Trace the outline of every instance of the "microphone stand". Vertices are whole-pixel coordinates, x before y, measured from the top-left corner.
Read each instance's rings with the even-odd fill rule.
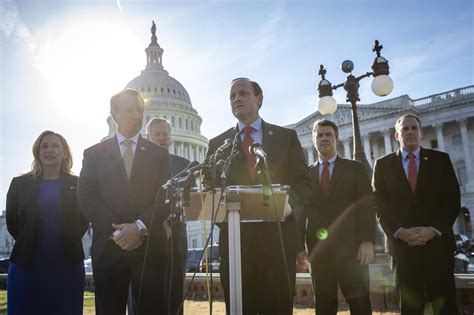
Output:
[[[272,182],[267,156],[263,156],[264,168],[263,184],[262,188],[264,196],[264,202],[269,200],[271,195],[272,203],[276,220],[281,250],[283,260],[283,264],[285,269],[289,288],[289,296],[292,296],[293,293],[291,289],[291,282],[289,272],[288,263],[286,259],[286,251],[284,245],[282,230],[281,225],[281,218],[279,217],[273,192]],[[265,184],[268,185],[268,190],[269,194],[266,193]]]
[[[211,229],[210,234],[211,248],[209,256],[211,257],[211,277],[210,275],[211,288],[212,290],[213,278],[212,262],[213,242],[213,233],[216,219],[219,208],[215,212],[215,183],[217,174],[216,169],[216,165],[215,161],[219,156],[223,154],[223,151],[218,149],[214,154],[214,159],[211,158],[210,168],[212,187],[212,196]],[[237,132],[232,142],[232,148],[231,152],[229,156],[225,161],[220,177],[220,181],[221,193],[219,206],[225,196],[225,190],[227,178],[230,171],[230,167],[232,160],[240,153],[236,150],[237,144],[237,137],[240,135]],[[213,291],[211,291],[210,300],[210,314],[212,315],[213,297]]]

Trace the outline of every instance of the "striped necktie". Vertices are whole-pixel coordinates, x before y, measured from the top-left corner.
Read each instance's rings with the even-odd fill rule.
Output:
[[[124,139],[122,142],[125,148],[124,152],[122,157],[128,179],[130,179],[130,177],[132,169],[133,164],[134,156],[132,148],[133,140],[128,139]]]

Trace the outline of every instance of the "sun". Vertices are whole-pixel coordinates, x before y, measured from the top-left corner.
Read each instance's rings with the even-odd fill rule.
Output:
[[[39,34],[35,43],[37,47],[34,59],[35,66],[44,78],[50,98],[53,102],[59,114],[75,117],[86,117],[89,123],[99,118],[101,123],[105,123],[109,110],[108,105],[110,96],[124,87],[131,77],[138,75],[143,57],[143,39],[136,35],[133,30],[133,24],[123,18],[108,17],[103,15],[95,16],[81,16],[65,18],[50,25]]]

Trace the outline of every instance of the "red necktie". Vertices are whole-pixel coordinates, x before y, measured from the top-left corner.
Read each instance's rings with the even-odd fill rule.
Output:
[[[324,166],[321,174],[320,181],[321,188],[325,195],[326,194],[327,195],[329,188],[330,176],[329,167],[329,163],[328,161],[324,161],[323,164]]]
[[[415,193],[416,187],[417,177],[417,173],[416,162],[415,157],[413,153],[408,153],[408,160],[409,158],[408,167],[408,178],[411,188],[412,192]]]
[[[255,170],[256,158],[254,155],[250,154],[249,148],[254,142],[254,141],[251,135],[254,130],[255,129],[251,126],[247,126],[243,128],[244,134],[243,143],[244,155],[245,153],[247,159],[247,163],[248,173],[252,178],[255,177]]]

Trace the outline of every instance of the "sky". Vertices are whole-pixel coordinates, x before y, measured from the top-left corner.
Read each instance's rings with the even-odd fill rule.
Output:
[[[375,56],[371,49],[376,38],[383,44],[382,56],[389,60],[390,75],[394,82],[394,90],[388,97],[376,97],[370,90],[371,79],[362,80],[360,90],[361,105],[405,95],[415,99],[474,84],[474,2],[470,0],[414,0],[248,1],[206,1],[74,0],[51,1],[47,0],[18,1],[0,0],[0,210],[4,209],[6,193],[12,177],[29,170],[32,160],[31,145],[42,130],[49,129],[61,133],[68,140],[74,155],[74,172],[79,175],[83,150],[99,141],[108,134],[109,98],[144,70],[146,63],[144,50],[150,42],[151,20],[156,21],[158,42],[164,50],[163,67],[187,89],[194,107],[203,119],[201,133],[210,139],[236,123],[231,113],[228,97],[230,79],[237,77],[248,77],[260,83],[264,92],[264,103],[260,114],[266,121],[281,125],[295,123],[317,110],[318,65],[324,64],[327,70],[326,78],[334,84],[342,83],[346,76],[340,69],[341,62],[349,58],[355,65],[353,74],[358,75],[368,72]],[[338,89],[334,95],[338,103],[345,103],[344,91]]]

